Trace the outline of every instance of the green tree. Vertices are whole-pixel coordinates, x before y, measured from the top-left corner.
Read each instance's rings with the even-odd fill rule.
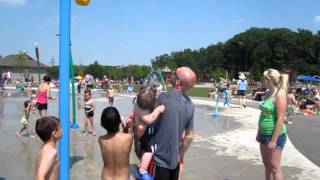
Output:
[[[87,66],[84,71],[85,74],[91,74],[93,77],[98,78],[102,78],[104,74],[104,70],[103,66],[98,63],[98,61],[94,61],[94,63]]]
[[[47,73],[50,77],[54,79],[58,79],[59,77],[59,66],[55,66],[48,68]]]
[[[19,67],[21,74],[21,81],[23,78],[23,74],[25,67],[25,66],[27,59],[26,54],[23,52],[19,52],[16,56],[16,60],[18,61]]]
[[[212,44],[205,48],[201,48],[198,50],[185,49],[181,51],[172,52],[170,55],[166,54],[155,57],[151,62],[153,66],[162,68],[166,65],[171,64],[176,67],[183,66],[189,66],[195,71],[198,77],[203,77],[207,80],[213,76],[219,76],[223,69],[228,71],[231,76],[237,78],[239,71],[247,71],[251,73],[250,78],[257,80],[261,77],[261,73],[268,68],[274,68],[286,72],[289,70],[294,74],[320,74],[320,31],[315,34],[308,30],[299,28],[296,32],[286,28],[256,28],[254,27],[236,35],[224,43],[220,42]]]

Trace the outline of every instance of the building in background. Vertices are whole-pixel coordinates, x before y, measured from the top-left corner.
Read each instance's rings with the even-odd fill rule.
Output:
[[[0,58],[0,70],[1,74],[5,73],[9,71],[11,74],[11,81],[14,82],[18,79],[24,81],[25,81],[27,75],[29,80],[29,81],[33,81],[35,83],[39,83],[38,80],[38,70],[37,61],[30,56],[25,53],[18,53],[20,54],[9,55],[2,58]],[[41,78],[41,80],[45,74],[46,76],[47,72],[47,71],[50,67],[46,64],[40,63],[39,66],[39,70]]]

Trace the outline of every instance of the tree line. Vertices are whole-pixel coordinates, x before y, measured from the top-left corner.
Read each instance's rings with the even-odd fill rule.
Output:
[[[316,33],[305,29],[298,29],[296,32],[286,28],[251,28],[248,30],[238,34],[225,42],[219,42],[197,50],[187,49],[158,56],[151,60],[153,67],[162,68],[167,65],[170,69],[175,69],[180,66],[188,66],[194,69],[200,80],[207,81],[225,76],[226,72],[230,75],[229,78],[237,78],[239,72],[248,72],[250,79],[259,80],[263,71],[268,68],[274,68],[286,73],[290,73],[293,78],[300,74],[320,75],[320,30]]]
[[[94,61],[94,63],[93,64],[85,65],[74,65],[75,73],[76,76],[85,76],[86,74],[90,74],[97,78],[101,79],[106,75],[109,79],[116,80],[130,79],[132,77],[136,80],[140,80],[146,78],[151,71],[151,67],[149,66],[143,65],[139,65],[117,66],[107,66],[99,64],[98,61]],[[47,73],[54,79],[58,79],[59,75],[59,66],[54,66],[54,67],[49,68]]]
[[[173,70],[181,66],[189,66],[195,71],[200,81],[209,81],[220,77],[224,77],[227,71],[230,79],[237,78],[239,72],[246,72],[251,79],[258,80],[265,69],[274,68],[287,73],[294,77],[300,74],[320,75],[320,31],[315,33],[306,29],[298,29],[295,31],[285,28],[251,28],[243,32],[238,34],[225,42],[219,42],[196,50],[186,49],[168,54],[163,54],[156,57],[151,60],[152,67],[156,69],[161,69],[167,66]],[[131,65],[120,67],[102,65],[95,61],[94,63],[86,66],[75,65],[76,75],[84,75],[88,73],[93,75],[94,77],[101,78],[106,75],[110,78],[119,80],[133,76],[134,80],[139,80],[147,77],[151,70],[151,66],[141,65]],[[58,66],[48,69],[48,73],[54,78],[58,78]]]

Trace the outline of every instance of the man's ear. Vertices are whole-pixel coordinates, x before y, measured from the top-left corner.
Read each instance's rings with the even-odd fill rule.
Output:
[[[51,135],[51,137],[57,138],[57,131],[53,131]]]
[[[177,86],[182,86],[181,80],[180,79],[176,79],[175,84]]]

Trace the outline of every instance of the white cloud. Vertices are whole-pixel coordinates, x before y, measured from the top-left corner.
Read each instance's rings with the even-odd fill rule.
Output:
[[[235,22],[235,23],[239,24],[243,24],[247,21],[246,20],[242,19],[237,19]]]
[[[314,21],[318,24],[320,24],[320,15],[314,17]]]
[[[27,0],[0,0],[0,6],[1,4],[16,5],[23,5],[27,3]]]

